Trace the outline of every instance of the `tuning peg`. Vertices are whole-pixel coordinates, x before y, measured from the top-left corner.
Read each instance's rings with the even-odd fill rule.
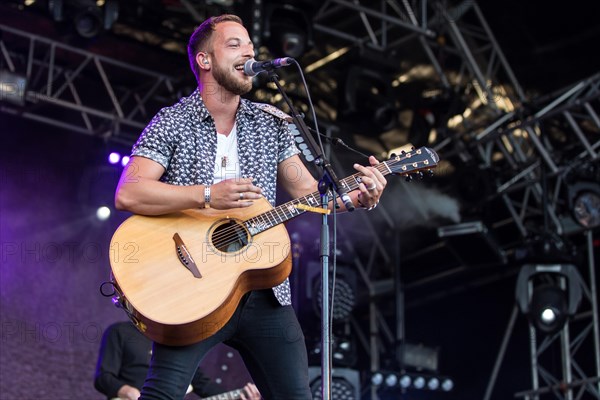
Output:
[[[410,182],[414,179],[413,178],[412,174],[407,174],[405,178],[406,182]]]
[[[424,175],[422,171],[417,171],[415,175],[420,179],[422,180],[424,177]]]
[[[428,179],[429,178],[434,176],[434,171],[430,169],[426,171]]]
[[[395,153],[391,153],[389,157],[391,159],[395,158],[396,156],[396,154]]]

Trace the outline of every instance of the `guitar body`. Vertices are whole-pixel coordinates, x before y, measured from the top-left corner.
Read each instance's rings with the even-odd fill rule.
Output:
[[[214,334],[228,322],[237,307],[242,296],[249,291],[270,288],[283,282],[291,271],[290,237],[283,225],[278,225],[255,235],[250,235],[242,221],[273,209],[265,198],[255,201],[252,207],[226,210],[205,209],[201,210],[188,210],[160,216],[145,216],[135,215],[124,221],[114,234],[111,241],[111,267],[119,302],[142,333],[154,341],[168,345],[186,345],[198,342]],[[195,276],[191,264],[195,265],[200,276]],[[174,237],[176,233],[180,239],[179,248]]]

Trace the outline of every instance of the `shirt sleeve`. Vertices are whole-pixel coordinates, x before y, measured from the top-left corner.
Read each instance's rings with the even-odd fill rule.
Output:
[[[157,162],[167,170],[173,153],[173,146],[174,140],[173,136],[177,130],[174,126],[171,114],[168,108],[164,108],[156,114],[150,123],[146,127],[134,145],[132,151],[132,156],[139,156],[147,158]]]
[[[117,397],[118,390],[126,383],[118,379],[122,358],[122,348],[117,330],[112,326],[105,331],[102,340],[95,375],[94,386],[98,391],[104,394],[109,398]]]
[[[278,163],[280,163],[288,158],[300,153],[298,149],[295,144],[294,137],[291,130],[292,129],[298,130],[293,123],[289,123],[283,119],[281,122],[281,128],[279,131],[279,136],[278,141],[279,145],[278,152]]]

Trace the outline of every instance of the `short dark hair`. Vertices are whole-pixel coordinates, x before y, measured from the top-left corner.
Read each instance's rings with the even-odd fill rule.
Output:
[[[211,17],[206,20],[199,26],[195,30],[190,37],[187,48],[189,60],[191,68],[195,75],[197,80],[199,80],[199,68],[195,60],[196,56],[200,51],[204,51],[208,52],[212,51],[211,37],[216,28],[216,25],[222,22],[231,21],[243,25],[241,18],[235,15],[229,14],[225,14],[215,17]]]

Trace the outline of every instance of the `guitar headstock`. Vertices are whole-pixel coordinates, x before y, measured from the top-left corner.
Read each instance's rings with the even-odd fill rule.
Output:
[[[431,170],[437,166],[440,158],[434,150],[426,147],[422,147],[408,152],[403,152],[398,155],[392,155],[386,163],[392,174],[405,175],[409,181],[415,173],[422,177],[425,171],[432,173]]]

